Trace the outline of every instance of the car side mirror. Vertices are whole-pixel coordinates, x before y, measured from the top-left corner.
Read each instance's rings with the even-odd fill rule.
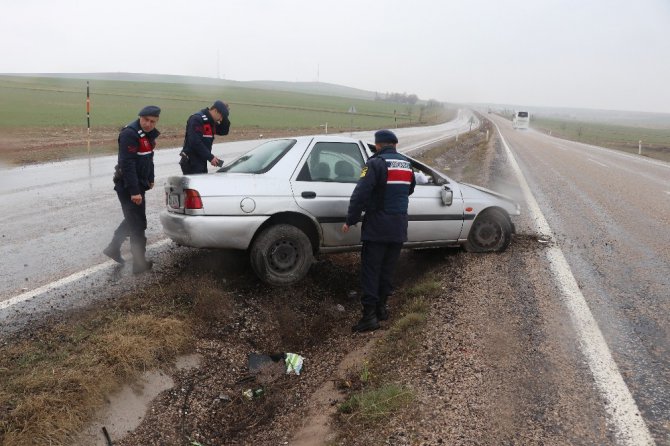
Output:
[[[446,185],[441,188],[440,192],[441,198],[443,205],[448,206],[452,205],[453,199],[453,191],[446,186]]]

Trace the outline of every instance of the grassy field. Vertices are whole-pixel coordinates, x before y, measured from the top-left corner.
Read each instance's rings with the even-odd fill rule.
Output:
[[[212,103],[214,99],[220,98],[230,104],[236,125],[243,126],[286,127],[317,127],[327,121],[334,126],[349,126],[353,116],[356,125],[376,127],[393,123],[393,110],[400,108],[397,104],[375,101],[303,94],[278,91],[243,88],[225,88],[212,86],[141,82],[105,81],[95,80],[90,82],[92,126],[122,126],[133,118],[141,107],[148,104],[156,104],[162,108],[161,124],[168,126],[177,125],[182,126],[191,113]],[[86,81],[75,79],[0,76],[0,127],[28,127],[37,126],[50,127],[71,126],[86,127]],[[397,115],[400,123],[410,122],[411,116]],[[353,105],[356,109],[356,114],[346,113]]]
[[[633,153],[638,153],[640,140],[642,144],[642,154],[653,158],[670,161],[670,129],[648,128],[605,124],[601,123],[554,119],[532,116],[531,121],[531,127],[560,138],[606,147]]]
[[[114,153],[119,129],[134,119],[139,109],[148,104],[159,105],[162,110],[159,127],[163,135],[159,141],[159,147],[175,147],[182,142],[185,123],[190,114],[209,105],[217,98],[229,103],[231,110],[232,131],[227,140],[246,139],[257,135],[323,133],[326,123],[330,133],[349,131],[353,129],[372,129],[443,122],[453,116],[453,111],[441,108],[421,111],[421,104],[412,106],[371,100],[240,87],[152,82],[92,80],[90,84],[91,112],[91,143],[93,154]],[[0,154],[6,161],[19,164],[84,155],[87,144],[86,81],[81,79],[13,76],[0,76]],[[356,113],[348,113],[353,108]]]

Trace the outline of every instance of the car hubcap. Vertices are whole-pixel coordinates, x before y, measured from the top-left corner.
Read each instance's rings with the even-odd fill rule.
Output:
[[[475,241],[477,245],[483,248],[492,248],[497,245],[502,237],[502,230],[500,226],[491,221],[484,221],[477,225],[475,233]]]
[[[276,271],[280,272],[284,272],[291,269],[296,263],[298,252],[294,244],[287,240],[280,240],[273,245],[270,251],[269,259],[271,267]]]

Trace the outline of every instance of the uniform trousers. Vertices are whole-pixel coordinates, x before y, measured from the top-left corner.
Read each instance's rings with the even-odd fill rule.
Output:
[[[125,189],[121,191],[116,190],[119,201],[121,205],[124,218],[114,233],[112,244],[120,247],[126,237],[130,236],[130,240],[131,246],[144,247],[146,243],[145,231],[147,226],[145,198],[145,194],[142,192],[142,202],[138,205],[132,202],[130,194]]]
[[[403,245],[403,243],[395,243],[366,241],[362,241],[361,264],[361,278],[363,294],[361,300],[362,306],[375,306],[379,302],[380,298],[386,298],[393,292],[392,276]]]

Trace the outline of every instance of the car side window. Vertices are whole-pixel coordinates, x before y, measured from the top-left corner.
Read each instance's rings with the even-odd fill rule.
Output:
[[[298,181],[312,181],[327,182],[356,183],[365,164],[359,145],[355,143],[320,142],[315,144],[300,172],[297,178]]]
[[[445,178],[441,177],[425,165],[422,165],[413,160],[412,160],[411,164],[417,186],[425,185],[434,186],[440,186],[449,183]]]

